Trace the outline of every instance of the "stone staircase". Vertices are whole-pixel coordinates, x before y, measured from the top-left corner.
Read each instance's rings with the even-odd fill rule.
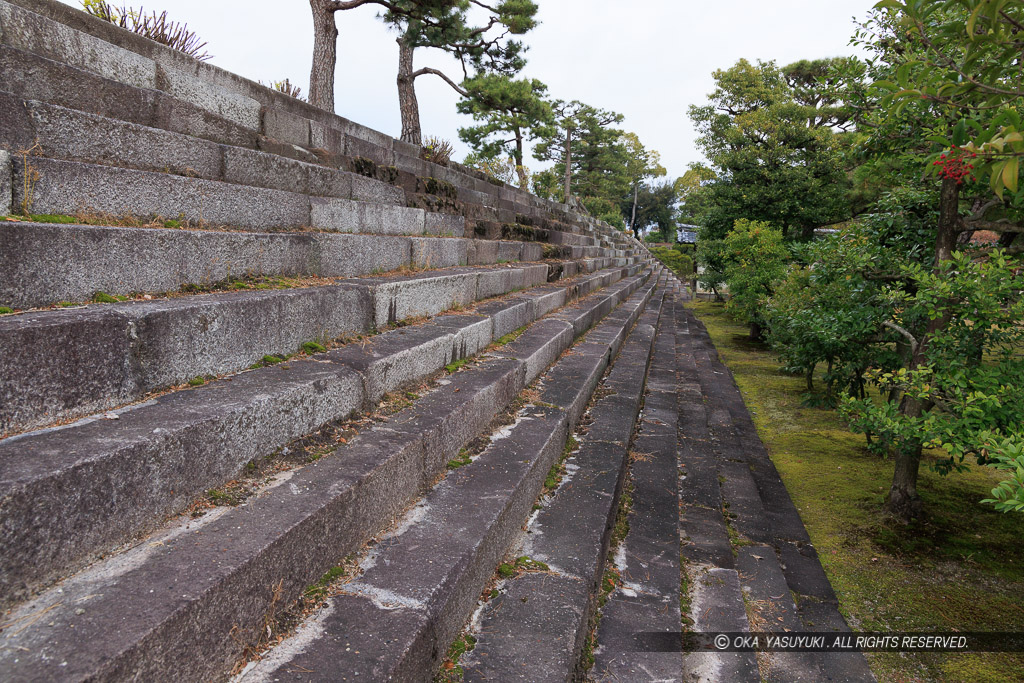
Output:
[[[53,222],[0,222],[0,304],[16,311],[0,316],[0,679],[16,681],[141,680],[580,680],[872,680],[862,656],[684,655],[637,646],[638,634],[695,630],[846,629],[795,508],[758,439],[740,396],[699,324],[683,305],[689,292],[635,240],[564,205],[545,201],[453,163],[443,166],[420,159],[419,149],[118,29],[53,0],[0,0],[0,215],[24,208]]]

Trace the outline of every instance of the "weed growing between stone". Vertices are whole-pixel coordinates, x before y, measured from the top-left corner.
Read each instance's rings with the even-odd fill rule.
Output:
[[[463,680],[464,672],[458,661],[465,653],[473,650],[477,642],[476,638],[467,632],[462,632],[451,645],[438,673],[434,677],[435,683],[457,683]]]

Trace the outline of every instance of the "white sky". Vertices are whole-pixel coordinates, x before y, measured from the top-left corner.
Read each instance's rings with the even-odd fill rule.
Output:
[[[863,19],[877,0],[733,0],[726,2],[682,0],[537,0],[541,25],[523,38],[530,47],[525,75],[547,82],[552,97],[578,100],[625,114],[624,129],[637,133],[645,146],[659,151],[671,179],[683,174],[689,162],[701,160],[686,111],[690,104],[702,104],[713,87],[712,70],[730,67],[739,59],[774,59],[781,63],[855,53],[847,43],[853,32],[853,18]],[[143,5],[146,10],[167,10],[172,19],[183,21],[208,43],[212,63],[251,79],[267,82],[287,77],[307,93],[312,46],[311,12],[306,0],[114,0],[113,4]],[[339,62],[336,79],[337,114],[394,136],[401,134],[396,89],[397,48],[394,37],[376,17],[377,8],[371,5],[336,14],[339,31]],[[456,93],[436,77],[428,75],[416,80],[424,134],[447,138],[455,144],[459,161],[467,150],[458,139],[457,130],[472,120],[455,113]],[[417,50],[416,65],[446,68],[453,77],[460,73],[453,60],[435,51]],[[62,0],[70,5],[81,6],[77,0]],[[531,160],[526,165],[539,168],[541,163]]]

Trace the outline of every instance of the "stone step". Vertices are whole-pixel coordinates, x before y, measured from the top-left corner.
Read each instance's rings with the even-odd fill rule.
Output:
[[[577,223],[640,247],[638,242],[565,205],[542,199],[455,163],[443,166],[421,160],[418,148],[275,91],[94,18],[54,0],[2,0],[0,43],[5,68],[0,76],[0,90],[86,112],[199,137],[224,144],[261,149],[316,162],[323,156],[363,157],[413,175],[435,178],[491,196],[490,204],[516,205],[519,214],[546,215],[563,222]]]
[[[295,644],[284,642],[279,653],[271,652],[266,665],[258,664],[239,680],[247,682],[293,678],[298,670],[302,680],[342,680],[357,673],[373,680],[430,681],[451,642],[459,632],[499,560],[507,553],[539,492],[544,478],[563,450],[569,428],[569,413],[562,407],[551,405],[543,407],[527,406],[512,429],[508,429],[469,465],[458,469],[428,495],[413,514],[414,523],[396,534],[381,539],[370,559],[363,561],[363,573],[328,604],[323,618],[314,617],[316,635],[308,640],[299,634]],[[545,375],[541,386],[549,386],[558,377],[571,383],[578,393],[587,394],[589,373],[560,372],[565,359],[585,355],[599,366],[611,351],[608,343],[583,341]],[[602,324],[596,331],[628,322],[630,317]]]
[[[223,180],[157,171],[38,156],[13,154],[13,207],[29,206],[28,213],[77,215],[82,213],[148,219],[152,217],[188,221],[201,225],[230,226],[261,230],[309,227],[336,232],[391,235],[433,235],[460,237],[467,233],[465,217],[405,206],[394,192],[403,193],[399,188],[382,184],[367,185],[362,176],[340,174],[332,169],[308,164],[304,168],[312,178],[291,182],[288,189],[275,189],[285,184],[272,182],[265,178],[289,177],[291,169],[274,169],[284,163],[279,157],[241,148],[227,148],[226,158],[247,157],[236,161],[221,160]],[[548,229],[522,229],[515,227],[509,214],[496,235],[471,231],[470,236],[547,242],[573,248],[572,257],[593,257],[604,253],[593,236]]]
[[[503,212],[493,219],[514,223],[516,215],[548,216],[559,222],[587,225],[592,233],[600,224],[560,204],[538,198],[455,163],[443,166],[421,160],[419,148],[319,109],[145,39],[52,0],[4,0],[0,6],[0,25],[7,25],[0,38],[5,68],[0,78],[0,89],[22,97],[105,117],[201,138],[212,142],[270,152],[280,156],[335,167],[362,159],[387,168],[393,173],[435,178],[487,196],[486,205]],[[600,230],[612,235],[610,227],[600,226]]]
[[[805,631],[788,585],[779,564],[773,546],[755,545],[738,548],[737,570],[746,603],[756,631],[780,634]],[[763,680],[774,681],[813,682],[827,680],[818,663],[822,656],[817,653],[800,653],[770,652],[763,655],[761,663],[761,676]]]
[[[245,147],[219,144],[189,135],[89,113],[36,100],[25,100],[11,93],[0,91],[0,118],[6,125],[0,136],[0,145],[14,151],[39,145],[38,156],[159,172],[316,196],[335,197],[403,206],[407,198],[401,188],[369,177],[316,164],[312,164]]]
[[[225,676],[245,646],[259,640],[269,611],[290,603],[306,588],[401,514],[422,490],[426,490],[460,449],[486,429],[491,420],[526,386],[526,360],[490,355],[474,366],[465,368],[397,414],[243,505],[190,523],[186,521],[59,584],[9,615],[27,626],[7,639],[0,663],[9,680],[71,680],[113,678],[206,680]],[[532,406],[513,434],[497,440],[487,453],[449,476],[412,518],[453,519],[441,511],[451,511],[456,527],[423,524],[378,546],[375,568],[360,579],[368,594],[384,574],[418,584],[424,591],[403,593],[409,599],[463,600],[479,593],[475,577],[485,578],[507,546],[504,539],[521,524],[552,459],[562,450],[568,418],[560,408]],[[346,639],[381,637],[423,625],[424,614],[414,609],[374,614],[376,607],[370,599],[350,597],[364,612],[357,631],[343,634]],[[411,540],[419,534],[444,543],[451,553],[427,544],[433,563],[416,554]],[[432,612],[433,628],[460,627],[466,615]],[[623,300],[644,282],[637,277],[608,295]],[[414,654],[437,658],[432,629],[420,649]],[[425,578],[447,576],[444,590],[430,588]],[[599,294],[572,306],[582,310],[598,305]],[[402,554],[414,559],[413,571],[400,572]],[[332,660],[339,666],[358,653],[335,653]],[[385,618],[385,629],[371,628],[371,619]],[[356,615],[334,605],[333,616]],[[45,609],[46,619],[32,619]],[[399,655],[397,644],[387,653]]]
[[[691,631],[699,633],[713,632],[742,633],[751,631],[745,608],[742,589],[737,571],[732,569],[699,567],[689,571]],[[762,680],[754,652],[688,652],[683,659],[682,679],[696,683],[738,683],[745,682],[758,683]]]
[[[82,213],[143,218],[157,217],[194,222],[201,225],[230,226],[263,230],[312,227],[340,232],[372,234],[427,235],[463,236],[464,218],[379,202],[307,195],[301,193],[181,175],[35,156],[14,155],[14,205],[23,206],[26,186],[30,189],[29,213],[74,215]]]
[[[498,583],[499,595],[486,603],[471,625],[476,647],[460,660],[466,681],[566,681],[581,673],[580,654],[588,636],[626,467],[627,455],[643,391],[649,357],[665,290],[662,281],[602,383],[603,389],[589,411],[594,423],[604,425],[603,440],[576,433],[580,448],[565,461],[567,473],[553,494],[541,500],[542,509],[531,517],[524,539],[512,554],[547,564],[549,571],[541,573],[525,572]],[[593,344],[605,348],[605,323],[589,333],[578,349],[549,374],[541,399],[566,408],[574,424],[608,361],[586,349]],[[614,396],[616,412],[605,415]],[[608,349],[613,357],[618,347],[613,343]],[[633,409],[622,409],[624,400],[630,403]]]
[[[690,540],[697,539],[694,549],[683,548],[692,572],[720,572],[735,566],[756,619],[755,630],[786,632],[810,630],[842,630],[848,628],[836,608],[837,599],[798,513],[760,438],[730,370],[720,362],[704,326],[688,311],[694,367],[707,407],[711,453],[686,468],[688,480],[699,468],[705,481],[714,473],[721,478],[723,510],[729,517],[728,523],[716,515],[712,496],[702,496],[697,489],[683,509],[684,529],[701,529]],[[862,654],[770,653],[763,658],[760,674],[750,674],[749,680],[789,681],[794,680],[874,680]],[[695,680],[747,680],[740,670],[727,666],[740,666],[740,654],[690,654],[687,660],[694,662]],[[730,524],[739,536],[736,544],[725,545],[721,532]],[[700,678],[717,666],[726,666],[707,678]],[[794,598],[807,609],[806,615],[794,604]],[[694,628],[698,631],[731,630],[714,628]],[[820,618],[821,626],[810,628],[815,618]],[[735,558],[734,562],[724,554],[727,547]],[[696,501],[702,498],[706,508]]]
[[[304,343],[372,333],[413,318],[470,306],[480,300],[547,283],[547,265],[529,265],[446,269],[407,276],[373,277],[314,287],[185,296],[159,301],[141,301],[32,312],[0,318],[0,337],[5,347],[16,350],[0,359],[0,386],[5,400],[0,412],[0,430],[11,432],[44,426],[135,401],[151,393],[202,376],[237,372],[270,355],[295,353]],[[586,292],[624,276],[636,274],[640,264],[583,276],[568,286],[571,293]]]
[[[616,550],[615,563],[621,584],[611,593],[601,611],[592,676],[597,680],[680,680],[682,661],[680,652],[665,651],[651,645],[664,632],[669,640],[681,630],[680,597],[681,568],[680,561],[678,427],[678,408],[676,392],[676,303],[672,300],[664,305],[663,323],[656,337],[639,431],[632,447],[629,470],[633,491],[628,534]]]
[[[421,325],[384,332],[363,344],[355,343],[300,361],[248,372],[192,390],[172,392],[115,414],[119,419],[92,418],[64,428],[40,431],[0,441],[0,527],[8,530],[0,540],[4,604],[21,597],[30,589],[151,528],[162,516],[180,511],[199,493],[232,479],[244,465],[323,425],[376,405],[386,393],[420,381],[454,361],[475,355],[493,342],[574,299],[569,288],[547,287],[484,305],[477,314],[442,316]],[[583,312],[606,305],[605,300],[621,301],[647,279],[647,274],[628,278],[569,307]],[[570,323],[556,320],[559,336],[567,346],[572,339]],[[534,359],[528,353],[521,362],[526,368]]]
[[[18,94],[21,98],[46,102],[76,110],[178,133],[213,142],[255,149],[259,143],[259,132],[239,125],[199,107],[157,90],[130,85],[99,75],[88,69],[49,58],[29,50],[14,47],[0,35],[0,60],[6,67],[0,71],[0,90]],[[34,141],[21,136],[18,143],[30,147]],[[4,135],[12,136],[18,133],[13,125]]]
[[[0,89],[34,101],[31,113],[27,107],[0,106],[5,112],[0,118],[8,124],[0,136],[11,151],[30,148],[38,138],[46,156],[62,156],[162,171],[169,170],[212,179],[223,179],[300,192],[350,195],[356,198],[404,202],[404,192],[398,187],[359,175],[340,173],[322,164],[353,166],[354,160],[368,157],[390,167],[398,153],[387,147],[405,144],[346,121],[341,127],[369,134],[374,143],[324,125],[267,109],[256,129],[223,118],[219,102],[210,108],[208,99],[200,96],[198,104],[170,93],[106,78],[52,59],[8,45],[2,45],[8,79],[0,80]],[[483,182],[453,170],[417,159],[416,169],[424,176],[438,176],[458,187]],[[532,216],[538,211],[514,192],[507,201],[486,193],[488,205],[502,204],[504,222],[513,222],[517,211]],[[38,17],[34,28],[16,21],[18,31],[40,32],[47,21]],[[121,143],[122,149],[94,136],[94,128],[105,129],[108,139]],[[30,38],[28,47],[54,57],[49,48]],[[410,192],[419,190],[412,175],[403,183]],[[181,150],[181,141],[191,139],[196,150]],[[93,37],[73,32],[78,40],[95,41]],[[99,41],[97,49],[118,50]],[[51,22],[59,33],[67,33],[67,28]],[[146,147],[152,148],[154,159],[146,159]],[[84,137],[75,125],[84,125],[88,130]],[[20,43],[13,31],[7,42]],[[496,187],[484,182],[484,190],[497,191]],[[219,143],[231,147],[218,152]],[[286,168],[286,175],[272,173]]]
[[[453,267],[541,261],[544,253],[541,244],[532,243],[449,238],[340,234],[321,232],[263,232],[135,228],[33,223],[7,222],[0,231],[0,303],[18,309],[68,302],[89,301],[97,291],[113,295],[176,292],[184,285],[207,285],[235,278],[258,276],[288,276],[353,277],[404,269],[437,269]],[[554,264],[559,271],[565,266]]]

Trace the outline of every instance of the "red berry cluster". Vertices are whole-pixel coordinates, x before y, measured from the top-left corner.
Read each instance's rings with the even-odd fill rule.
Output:
[[[954,180],[961,185],[966,177],[972,181],[976,180],[973,174],[974,165],[967,160],[977,157],[976,153],[968,153],[960,147],[953,146],[948,154],[943,152],[939,159],[934,162],[933,166],[940,166],[939,178],[949,178]]]

